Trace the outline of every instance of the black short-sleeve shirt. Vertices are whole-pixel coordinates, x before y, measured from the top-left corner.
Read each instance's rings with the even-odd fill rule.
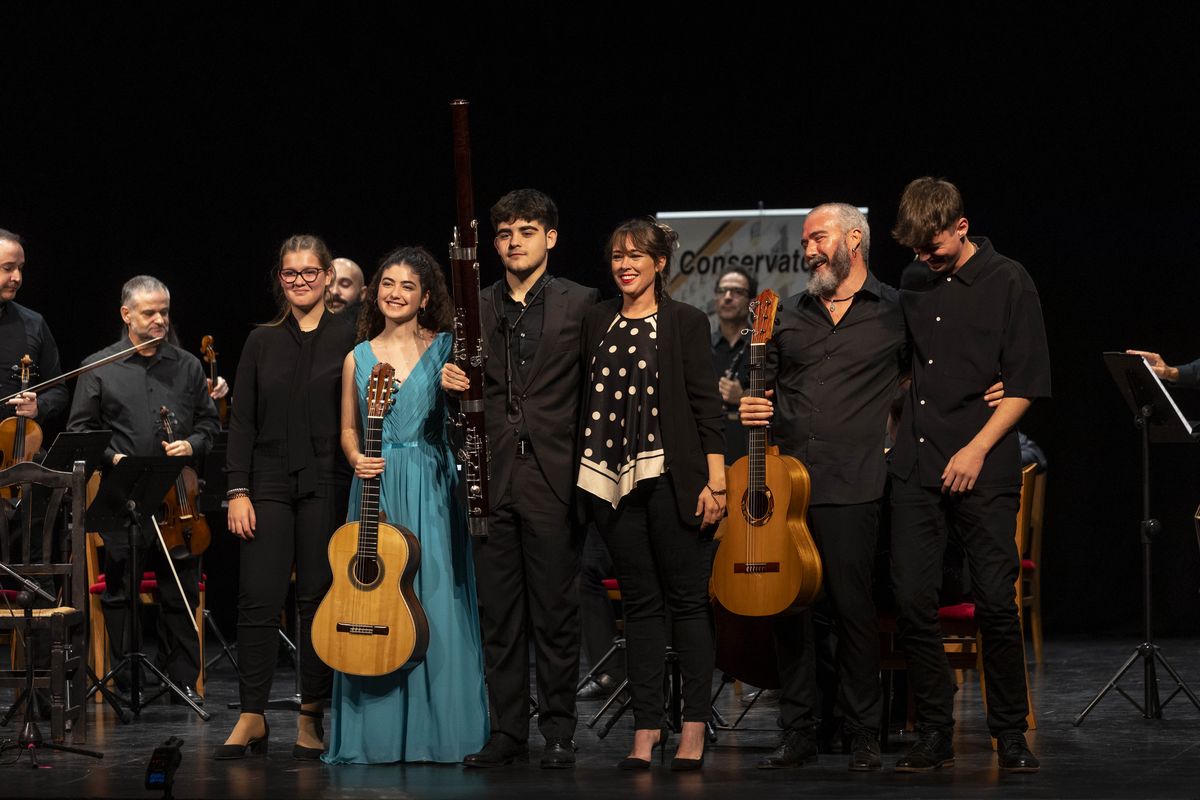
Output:
[[[941,474],[950,458],[980,431],[993,412],[982,400],[983,393],[999,378],[1004,381],[1006,396],[1032,399],[1051,396],[1049,355],[1038,293],[1032,279],[1020,264],[997,253],[986,238],[971,238],[978,251],[952,275],[936,273],[919,261],[906,268],[901,283],[901,305],[913,341],[912,379],[892,456],[891,473],[907,478],[917,466],[922,486],[941,485]],[[1016,429],[1009,432],[987,455],[976,485],[1012,485],[1019,482],[1020,460]]]

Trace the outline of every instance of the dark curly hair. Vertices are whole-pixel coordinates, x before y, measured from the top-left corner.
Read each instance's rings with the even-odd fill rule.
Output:
[[[381,262],[366,290],[357,322],[357,341],[372,339],[384,330],[385,319],[377,304],[379,286],[386,268],[396,265],[407,265],[417,275],[422,293],[428,293],[429,298],[426,306],[418,316],[418,324],[435,333],[452,330],[453,324],[453,304],[448,292],[442,266],[426,248],[419,246],[402,246],[389,253]]]

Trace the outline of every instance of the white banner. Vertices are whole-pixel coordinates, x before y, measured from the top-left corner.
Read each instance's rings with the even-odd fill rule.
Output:
[[[802,246],[803,224],[811,208],[796,209],[675,212],[660,212],[656,217],[679,233],[679,247],[666,285],[671,298],[692,304],[708,313],[714,331],[717,324],[714,307],[714,288],[720,275],[732,267],[740,267],[756,277],[759,291],[770,287],[783,299],[805,289],[808,278]],[[860,207],[860,211],[867,214],[867,208]]]

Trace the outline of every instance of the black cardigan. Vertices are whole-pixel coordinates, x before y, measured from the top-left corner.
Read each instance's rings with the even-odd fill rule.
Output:
[[[659,423],[661,427],[667,472],[675,491],[681,522],[694,527],[701,521],[695,516],[696,502],[708,479],[707,453],[724,456],[723,406],[718,391],[718,382],[711,356],[711,332],[707,316],[696,307],[664,297],[659,305],[656,329],[658,350],[660,406]],[[588,310],[582,325],[581,353],[586,377],[593,356],[609,325],[623,305],[620,297],[597,304]],[[578,425],[576,453],[582,452],[583,446],[578,433],[586,426]],[[581,414],[587,403],[580,402]]]

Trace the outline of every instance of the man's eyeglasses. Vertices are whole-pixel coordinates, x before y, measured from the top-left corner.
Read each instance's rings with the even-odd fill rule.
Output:
[[[290,269],[280,270],[279,275],[281,282],[290,286],[295,285],[297,279],[302,278],[305,283],[312,285],[325,270],[314,268],[307,268],[299,271]]]
[[[740,287],[730,286],[718,286],[713,293],[717,296],[722,296],[728,293],[732,293],[736,297],[749,297],[750,293],[748,289]]]

